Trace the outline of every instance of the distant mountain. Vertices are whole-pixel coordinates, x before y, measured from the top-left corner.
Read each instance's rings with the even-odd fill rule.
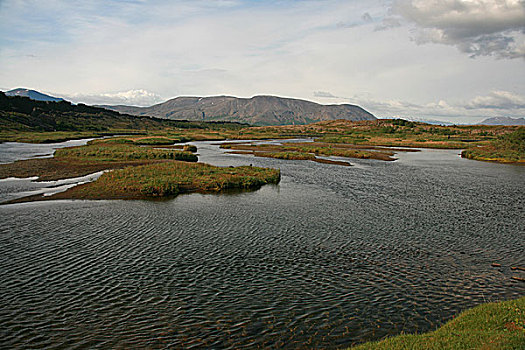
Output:
[[[218,96],[214,97],[178,97],[150,107],[114,106],[99,106],[109,109],[128,114],[140,116],[148,116],[178,120],[221,121],[227,121],[247,123],[255,125],[279,125],[306,124],[326,120],[344,119],[349,120],[372,120],[377,119],[370,113],[358,106],[348,104],[332,105],[323,105],[304,100],[271,96],[257,96],[250,98],[239,98],[227,96]]]
[[[16,96],[27,97],[33,100],[40,101],[47,101],[56,102],[65,101],[61,98],[59,98],[47,95],[34,90],[26,89],[22,88],[18,88],[5,92],[6,97],[7,96]]]
[[[477,124],[482,125],[525,125],[525,118],[521,118],[501,117],[491,117],[493,118],[488,118]]]

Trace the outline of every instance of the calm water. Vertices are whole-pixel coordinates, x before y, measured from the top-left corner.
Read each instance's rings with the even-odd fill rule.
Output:
[[[512,280],[510,266],[525,266],[525,202],[524,197],[525,167],[483,163],[458,158],[458,151],[428,151],[400,154],[397,162],[353,160],[350,168],[304,161],[286,161],[237,155],[225,155],[210,143],[198,143],[200,160],[219,165],[249,164],[282,168],[282,183],[277,186],[266,186],[256,192],[222,195],[185,195],[166,201],[58,201],[0,206],[0,348],[251,348],[262,347],[307,348],[337,348],[398,333],[432,330],[463,309],[488,301],[514,298],[525,294],[525,283]],[[502,263],[502,268],[491,267],[492,261]],[[19,191],[31,184],[21,181]]]
[[[94,139],[90,138],[88,139],[71,140],[66,142],[43,144],[37,144],[10,142],[0,143],[0,164],[13,162],[17,160],[36,158],[40,157],[44,158],[51,157],[56,149],[60,148],[84,145],[89,141]]]

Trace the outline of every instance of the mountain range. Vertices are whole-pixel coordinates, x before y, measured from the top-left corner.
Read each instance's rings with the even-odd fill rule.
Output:
[[[6,97],[7,96],[16,96],[27,97],[33,100],[40,101],[46,101],[57,102],[64,101],[64,99],[55,97],[41,93],[37,91],[23,88],[18,88],[5,92]]]
[[[488,118],[477,124],[481,125],[525,125],[525,118],[500,117],[491,117],[493,118]]]
[[[347,104],[329,105],[324,105],[304,100],[271,96],[257,96],[250,98],[240,98],[228,96],[215,96],[213,97],[179,97],[148,107],[136,107],[119,105],[115,106],[104,105],[100,107],[132,115],[157,117],[178,120],[221,121],[228,121],[246,123],[256,125],[276,125],[307,124],[320,121],[340,119],[353,120],[373,120],[377,118],[359,106]]]

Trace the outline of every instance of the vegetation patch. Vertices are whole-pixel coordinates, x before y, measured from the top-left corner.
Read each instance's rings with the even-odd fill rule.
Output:
[[[525,296],[519,299],[504,302],[484,304],[464,312],[435,331],[417,335],[409,335],[405,334],[377,342],[368,343],[352,348],[356,350],[379,349],[399,350],[404,349],[418,350],[437,349],[525,349]]]
[[[485,161],[506,162],[510,163],[525,164],[525,127],[520,127],[519,129],[511,133],[503,135],[486,146],[474,147],[465,150],[461,152],[462,157],[470,159]]]
[[[48,197],[38,196],[24,198],[11,201],[16,202],[51,199],[103,199],[126,198],[133,199],[155,197],[174,196],[180,193],[200,191],[205,192],[217,192],[232,189],[256,189],[265,184],[280,182],[280,170],[252,167],[232,167],[222,168],[196,162],[198,157],[190,151],[196,151],[196,147],[191,145],[181,146],[187,150],[160,149],[135,145],[135,141],[124,138],[115,139],[95,140],[84,146],[57,149],[54,158],[35,159],[0,165],[0,178],[39,176],[40,180],[54,180],[85,175],[103,170],[114,170],[104,174],[94,182],[72,188],[65,192]]]
[[[354,147],[353,145],[312,142],[307,142],[303,143],[284,143],[281,145],[271,145],[265,144],[261,145],[247,144],[227,144],[221,145],[221,148],[243,151],[253,151],[255,156],[268,157],[283,159],[298,159],[317,160],[316,155],[321,156],[331,156],[366,159],[391,160],[395,160],[393,152],[388,150],[366,150],[361,147]]]
[[[197,152],[197,146],[193,145],[184,145],[182,149],[182,150],[186,152],[190,152],[194,153]]]
[[[130,145],[125,143],[95,143],[84,146],[58,149],[55,153],[55,157],[59,159],[69,158],[99,161],[107,161],[138,160],[144,159],[151,160],[165,159],[195,162],[198,160],[197,156],[190,152],[143,147],[138,147],[134,145]]]
[[[51,181],[69,178],[73,178],[87,175],[104,170],[117,169],[133,166],[149,164],[160,162],[166,162],[169,160],[149,160],[145,159],[137,160],[125,160],[108,162],[104,161],[74,159],[43,158],[41,159],[34,159],[17,161],[13,163],[5,164],[0,164],[0,179],[10,178],[8,177],[25,178],[38,176],[39,181]]]
[[[278,159],[293,160],[313,160],[316,158],[313,154],[309,153],[297,152],[256,152],[255,154],[256,156],[274,158]]]
[[[180,141],[177,139],[173,139],[162,137],[150,137],[146,138],[141,138],[133,140],[134,143],[138,145],[171,145]]]
[[[248,166],[238,167],[217,167],[202,163],[192,163],[172,161],[168,162],[126,168],[105,173],[97,181],[75,187],[65,192],[48,197],[52,199],[136,199],[154,197],[174,196],[181,193],[196,192],[218,192],[230,189],[256,189],[265,184],[277,184],[280,180],[280,171],[276,169],[261,168]]]

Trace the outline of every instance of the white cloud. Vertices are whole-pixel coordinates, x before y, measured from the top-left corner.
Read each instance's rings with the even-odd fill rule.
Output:
[[[323,91],[315,91],[313,94],[314,97],[327,98],[338,98],[340,97],[336,96],[329,92]]]
[[[525,96],[506,91],[492,91],[489,95],[483,96],[477,96],[470,101],[466,106],[466,108],[471,109],[484,109],[507,110],[525,110]]]
[[[402,25],[399,19],[395,17],[385,17],[375,28],[376,31],[380,31],[389,29],[399,27]]]
[[[379,118],[405,118],[415,120],[436,120],[454,123],[472,123],[481,121],[488,117],[523,117],[525,114],[525,95],[522,95],[507,91],[493,91],[486,95],[482,95],[476,96],[466,101],[449,101],[441,100],[420,104],[396,99],[384,100],[378,100],[368,96],[338,97],[329,92],[315,93],[318,97],[330,99],[337,98],[347,103],[357,104],[369,111]]]
[[[161,97],[151,92],[140,89],[113,93],[89,94],[82,94],[62,95],[65,99],[76,103],[95,104],[101,104],[118,105],[120,104],[138,106],[149,106],[163,101]]]
[[[483,56],[494,56],[498,58],[525,58],[525,1],[521,0],[396,0],[393,7],[393,12],[416,25],[417,29],[415,40],[418,43],[436,43],[456,46],[460,51],[468,54],[472,57]]]

